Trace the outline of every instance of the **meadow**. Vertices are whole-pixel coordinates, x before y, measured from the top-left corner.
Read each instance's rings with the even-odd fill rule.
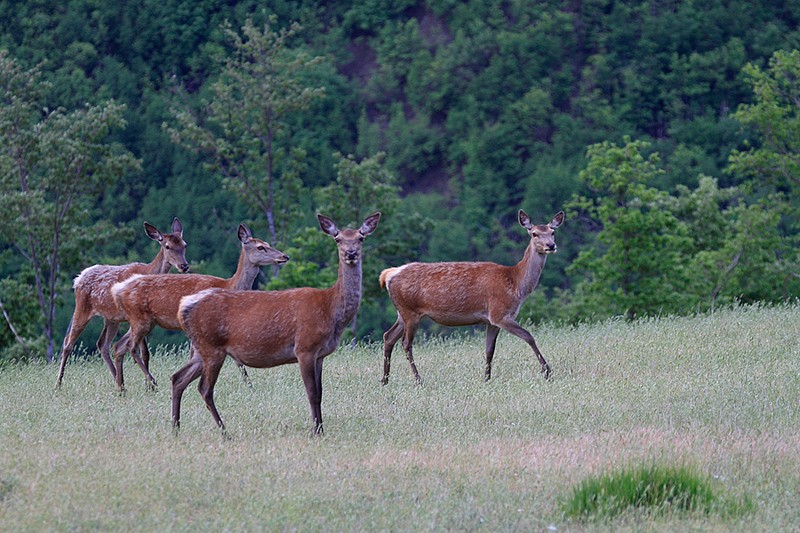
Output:
[[[127,393],[121,397],[97,354],[80,356],[68,365],[61,390],[53,390],[58,366],[34,363],[0,367],[0,530],[5,531],[183,531],[187,530],[464,531],[795,531],[800,517],[800,306],[742,307],[694,317],[605,322],[571,327],[536,326],[532,332],[553,370],[553,380],[544,381],[529,347],[507,333],[500,333],[491,382],[483,383],[483,330],[454,330],[448,335],[422,335],[415,344],[415,357],[424,383],[415,385],[399,344],[395,352],[389,384],[381,387],[382,351],[380,342],[340,348],[325,360],[323,409],[325,435],[313,437],[308,405],[297,365],[250,371],[251,387],[243,382],[231,361],[226,363],[216,389],[216,402],[231,439],[222,438],[193,383],[184,394],[181,429],[176,436],[171,429],[169,377],[186,358],[187,347],[154,347],[151,368],[160,388],[150,392],[132,361],[126,358]],[[625,467],[651,464],[692,467],[710,480],[716,493],[731,501],[750,499],[752,509],[733,515],[710,513],[652,515],[636,511],[605,521],[566,518],[562,505],[575,486],[587,478]]]

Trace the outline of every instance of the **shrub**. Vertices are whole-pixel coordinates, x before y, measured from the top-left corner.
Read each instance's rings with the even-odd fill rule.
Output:
[[[612,518],[627,512],[641,512],[653,515],[672,513],[693,513],[708,514],[719,511],[723,514],[736,514],[747,510],[752,506],[747,498],[739,503],[725,502],[715,494],[711,482],[688,467],[666,467],[655,465],[627,468],[615,473],[606,474],[582,481],[563,504],[563,510],[566,516],[574,518],[586,518],[603,519]]]

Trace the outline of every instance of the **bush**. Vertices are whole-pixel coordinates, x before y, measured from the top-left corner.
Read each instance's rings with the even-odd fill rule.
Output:
[[[725,514],[737,514],[752,507],[748,499],[739,503],[725,502],[716,496],[709,480],[687,467],[676,468],[651,465],[623,469],[619,472],[587,479],[574,489],[570,498],[563,503],[563,511],[568,517],[577,518],[610,519],[627,512],[642,512],[653,515],[672,513],[692,513],[709,514],[713,512],[721,512]]]

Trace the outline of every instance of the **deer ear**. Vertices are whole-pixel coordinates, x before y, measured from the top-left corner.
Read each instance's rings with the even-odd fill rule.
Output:
[[[333,221],[329,218],[321,214],[317,214],[318,221],[322,231],[330,236],[335,238],[340,232]]]
[[[564,221],[565,217],[565,213],[563,211],[559,211],[554,217],[549,224],[550,229],[555,229],[559,227]]]
[[[520,209],[518,213],[518,220],[520,225],[527,230],[530,230],[533,226],[530,220],[530,217],[526,214],[524,210]]]
[[[177,217],[175,217],[172,223],[172,233],[177,235],[177,236],[182,238],[183,227],[180,221]]]
[[[238,228],[238,233],[237,231],[238,238],[240,242],[245,243],[249,241],[252,236],[252,232],[245,224],[241,223]]]
[[[148,222],[144,222],[144,226],[146,235],[151,239],[159,242],[163,240],[163,234],[154,226]]]
[[[359,230],[360,233],[365,236],[372,233],[376,228],[382,213],[376,212],[365,219],[361,226]]]

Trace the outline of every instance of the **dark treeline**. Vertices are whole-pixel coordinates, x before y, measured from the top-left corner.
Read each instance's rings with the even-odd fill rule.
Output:
[[[511,265],[520,259],[528,241],[516,221],[519,208],[542,224],[563,208],[568,216],[558,235],[559,253],[549,259],[539,287],[522,309],[522,319],[568,321],[704,311],[737,301],[777,301],[797,295],[797,178],[790,155],[800,144],[792,125],[799,59],[790,51],[800,48],[800,4],[769,1],[453,1],[268,2],[194,1],[84,2],[0,2],[0,47],[23,69],[37,68],[45,82],[39,102],[48,109],[78,110],[112,101],[123,106],[124,127],[113,127],[106,141],[126,150],[138,160],[95,189],[80,206],[83,223],[109,225],[102,238],[83,238],[82,249],[55,265],[53,337],[59,344],[72,310],[71,279],[89,264],[149,260],[156,251],[141,229],[144,220],[166,229],[176,215],[182,221],[193,271],[228,277],[235,271],[238,252],[236,229],[241,221],[293,258],[280,272],[265,271],[261,288],[330,283],[336,266],[334,251],[318,234],[314,214],[321,209],[350,225],[378,208],[385,212],[365,266],[365,295],[357,333],[376,339],[393,320],[393,311],[376,284],[380,269],[412,260],[489,260]],[[269,101],[272,110],[286,108],[269,149],[259,151],[245,133],[239,136],[243,151],[258,155],[241,166],[259,175],[258,191],[275,186],[274,209],[266,210],[241,179],[245,170],[232,171],[232,154],[202,143],[202,131],[224,137],[223,120],[251,88],[234,82],[231,64],[244,41],[256,41],[245,28],[276,33],[290,29],[285,42],[271,44],[303,64],[277,59],[287,79],[312,91],[304,101]],[[16,343],[9,324],[34,346],[43,328],[32,297],[30,258],[14,243],[15,221],[8,219],[0,236],[0,296],[8,315],[0,331],[0,350],[13,350]],[[4,163],[4,193],[19,189]],[[82,341],[92,344],[97,333],[89,332]]]

